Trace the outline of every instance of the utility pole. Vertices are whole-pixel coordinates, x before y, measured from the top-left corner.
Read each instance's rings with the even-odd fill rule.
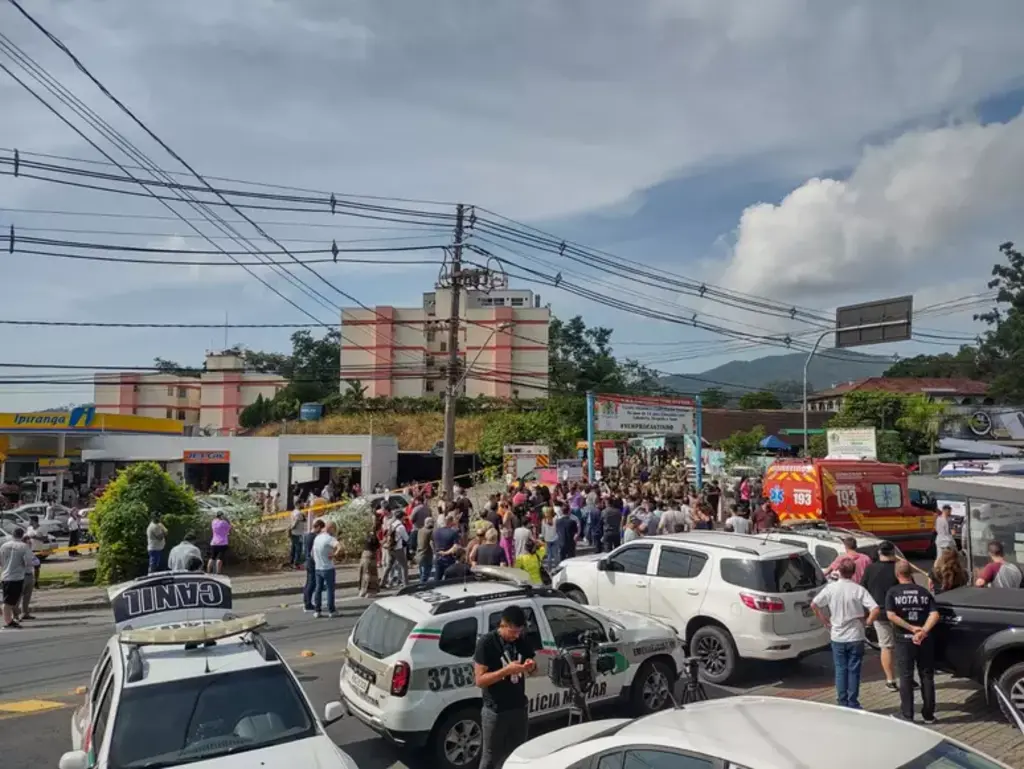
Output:
[[[459,344],[459,327],[462,283],[464,277],[462,273],[462,254],[464,234],[464,220],[465,208],[463,204],[458,204],[456,211],[455,238],[453,247],[450,277],[450,289],[451,293],[448,335],[448,363],[446,373],[447,382],[445,392],[445,418],[443,440],[442,471],[442,489],[448,502],[453,500],[457,389],[460,381]]]

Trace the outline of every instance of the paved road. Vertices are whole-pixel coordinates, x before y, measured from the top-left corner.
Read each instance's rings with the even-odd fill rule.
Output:
[[[113,630],[108,612],[48,615],[17,631],[0,631],[0,746],[3,750],[4,766],[35,768],[56,767],[60,755],[70,747],[69,722],[71,711],[83,698],[73,690],[87,683],[93,666]],[[342,592],[338,597],[339,618],[316,620],[302,612],[300,604],[283,604],[280,598],[245,599],[235,603],[238,614],[267,612],[269,624],[265,632],[295,670],[319,713],[326,702],[337,699],[337,677],[347,634],[368,602]],[[330,736],[357,761],[361,769],[384,769],[415,764],[408,755],[386,743],[355,719],[347,718],[329,727]],[[749,686],[768,684],[779,680],[784,670],[769,666],[748,682]],[[729,695],[738,689],[707,687],[711,697]],[[14,702],[27,709],[48,708],[27,713],[3,712]],[[313,651],[314,657],[301,657],[302,651]],[[557,720],[549,728],[561,725]]]

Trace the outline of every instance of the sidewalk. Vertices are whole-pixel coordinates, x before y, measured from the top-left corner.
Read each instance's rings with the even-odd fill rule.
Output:
[[[1024,767],[1024,736],[1003,718],[996,708],[987,706],[984,694],[974,682],[939,673],[936,677],[937,724],[931,727],[948,737],[967,744],[1012,766]],[[873,655],[865,659],[860,698],[863,709],[888,716],[899,712],[899,695],[886,689],[878,657]],[[831,704],[835,704],[834,682],[829,675],[817,675],[803,680],[796,676],[780,685],[769,685],[753,690],[750,694],[787,697]],[[921,699],[917,696],[918,713]]]
[[[37,590],[32,597],[32,613],[46,613],[91,611],[108,608],[109,604],[105,587],[82,587],[78,588],[58,588]],[[230,576],[234,599],[274,596],[300,596],[307,574],[304,570],[290,570],[252,575]],[[358,566],[338,565],[336,589],[350,589],[358,586]]]

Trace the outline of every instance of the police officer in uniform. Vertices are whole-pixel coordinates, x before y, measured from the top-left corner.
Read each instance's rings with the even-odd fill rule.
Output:
[[[913,580],[913,570],[908,561],[900,561],[896,566],[897,584],[887,591],[885,603],[886,613],[895,630],[895,656],[899,674],[899,688],[902,718],[911,722],[914,717],[914,668],[916,664],[922,697],[922,719],[927,724],[935,723],[934,642],[930,634],[940,618],[933,595],[927,589],[916,584]]]

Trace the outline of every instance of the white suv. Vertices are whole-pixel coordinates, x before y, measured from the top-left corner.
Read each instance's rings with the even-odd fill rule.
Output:
[[[805,548],[822,569],[827,569],[844,550],[843,538],[852,537],[857,541],[857,551],[869,557],[874,561],[878,560],[878,548],[884,540],[878,536],[859,530],[832,527],[817,521],[806,521],[777,528],[765,535],[770,540]],[[906,558],[897,546],[894,557],[902,559]]]
[[[650,713],[671,703],[671,692],[684,666],[683,642],[669,624],[640,614],[582,607],[555,590],[475,573],[470,580],[410,586],[395,596],[378,599],[359,618],[349,638],[339,682],[341,697],[349,713],[393,743],[429,751],[429,764],[440,769],[469,769],[478,763],[481,745],[481,696],[474,679],[473,657],[479,636],[497,627],[502,611],[512,604],[523,608],[528,619],[527,637],[536,649],[537,672],[526,680],[530,720],[568,714],[572,705],[570,693],[549,680],[549,666],[560,650],[580,646],[584,633],[605,644],[615,658],[614,669],[598,678],[588,698],[597,701],[623,700],[638,714]]]
[[[736,677],[743,659],[784,660],[802,657],[829,646],[828,632],[814,616],[810,602],[824,584],[822,572],[805,548],[756,536],[712,531],[697,531],[636,539],[607,554],[584,556],[564,561],[553,575],[553,586],[577,602],[613,609],[627,609],[653,615],[679,628],[690,653],[700,659],[704,676],[711,683],[724,683]]]

